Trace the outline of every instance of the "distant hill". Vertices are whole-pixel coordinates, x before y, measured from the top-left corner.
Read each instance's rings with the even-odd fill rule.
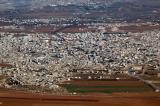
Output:
[[[76,5],[86,5],[90,4],[101,5],[101,4],[105,5],[109,5],[115,2],[123,1],[125,0],[0,0],[0,5],[3,5],[4,10],[5,9],[13,7],[17,9],[25,8],[29,8],[31,9],[36,8],[40,8],[47,5],[71,5],[69,4]]]
[[[111,13],[112,16],[118,18],[123,18],[125,20],[129,20],[127,19],[134,20],[138,19],[147,20],[159,20],[159,18],[158,18],[160,14],[160,1],[158,0],[134,0],[132,1],[128,0],[128,2],[117,2],[110,5],[108,9],[108,13]]]
[[[78,12],[82,14],[85,13],[91,13],[91,15],[87,15],[87,17],[95,18],[102,17],[109,17],[122,20],[135,20],[139,19],[146,20],[160,20],[159,18],[160,16],[160,0],[0,0],[0,11],[11,10],[17,10],[19,11],[17,12],[10,12],[6,14],[11,15],[17,15],[15,16],[21,15],[27,11],[27,12],[31,10],[37,9],[41,8],[39,12],[44,11],[44,10],[50,12],[61,11],[58,9],[62,9],[68,12],[73,13],[78,13]],[[22,10],[21,13],[19,10]],[[96,14],[101,13],[98,15]],[[84,17],[86,16],[85,14]]]
[[[129,2],[134,4],[138,4],[146,6],[160,6],[160,0],[0,0],[0,9],[7,9],[7,8],[9,9],[14,8],[18,9],[18,8],[22,9],[20,8],[29,8],[31,9],[36,8],[40,8],[47,5],[67,5],[71,4],[78,5],[85,5],[89,4],[100,5],[111,5],[118,2],[124,3]]]

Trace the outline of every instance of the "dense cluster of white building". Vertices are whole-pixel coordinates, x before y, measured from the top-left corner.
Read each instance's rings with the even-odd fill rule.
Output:
[[[106,70],[106,74],[108,72],[113,73],[116,71],[122,72],[125,67],[127,67],[130,65],[138,65],[149,64],[156,67],[158,69],[160,68],[160,64],[159,60],[160,56],[160,33],[159,29],[154,31],[148,31],[141,33],[104,33],[102,30],[102,33],[97,32],[93,33],[89,32],[83,33],[73,33],[75,34],[67,33],[59,33],[51,35],[49,34],[20,34],[8,33],[0,33],[0,63],[7,63],[13,65],[14,67],[9,69],[7,68],[0,68],[0,74],[6,75],[19,82],[20,85],[33,85],[47,87],[52,88],[56,88],[58,83],[62,81],[66,80],[72,76],[72,73],[69,71],[76,68],[86,68],[95,66],[97,68]]]

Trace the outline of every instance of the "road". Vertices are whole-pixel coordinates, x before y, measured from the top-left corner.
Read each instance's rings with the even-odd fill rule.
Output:
[[[160,87],[155,85],[155,84],[150,81],[146,80],[145,80],[138,75],[136,74],[132,74],[131,70],[128,70],[128,75],[131,77],[139,80],[152,87],[155,91],[156,92],[160,92]]]

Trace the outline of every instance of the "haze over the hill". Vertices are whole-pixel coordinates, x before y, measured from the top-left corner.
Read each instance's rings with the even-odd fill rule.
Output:
[[[92,4],[99,5],[101,4],[106,5],[110,5],[114,3],[121,2],[130,2],[136,4],[150,6],[159,6],[160,4],[160,0],[0,0],[0,10],[12,9],[23,8],[38,8],[48,5],[64,5],[73,4],[77,5]]]

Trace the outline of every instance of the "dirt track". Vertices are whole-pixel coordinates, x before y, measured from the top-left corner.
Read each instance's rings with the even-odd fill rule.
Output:
[[[59,96],[47,94],[37,94],[27,93],[16,91],[0,91],[0,106],[21,106],[19,105],[28,106],[159,106],[160,104],[160,94],[152,93],[154,92],[148,93],[127,93],[107,94],[89,94],[84,96],[80,95],[75,96],[67,95]]]

